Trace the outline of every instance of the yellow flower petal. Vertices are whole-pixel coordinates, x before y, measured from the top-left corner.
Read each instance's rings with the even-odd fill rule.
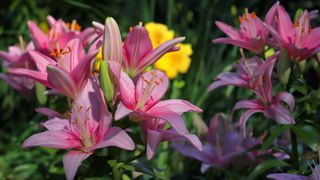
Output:
[[[153,48],[155,48],[162,43],[169,40],[173,39],[174,35],[174,31],[168,29],[168,27],[163,24],[151,22],[145,24],[145,28],[146,28],[149,34],[150,38],[152,42]]]

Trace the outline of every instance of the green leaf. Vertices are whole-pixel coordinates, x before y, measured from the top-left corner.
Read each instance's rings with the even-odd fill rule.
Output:
[[[107,163],[112,167],[116,166],[117,165],[117,161],[115,160],[108,160]]]
[[[270,147],[270,146],[276,138],[280,136],[283,132],[291,127],[290,125],[281,125],[283,126],[278,126],[270,131],[269,136],[266,138],[261,147],[262,147],[263,151],[264,150]]]
[[[272,161],[267,161],[258,165],[250,174],[248,178],[249,180],[254,179],[255,179],[259,176],[266,172],[267,171],[272,168],[279,167],[287,167],[291,165],[283,161],[279,160],[270,160]]]
[[[292,128],[293,131],[297,136],[300,139],[314,151],[318,151],[317,145],[319,144],[318,138],[319,136],[319,132],[313,126],[309,125],[297,125]]]

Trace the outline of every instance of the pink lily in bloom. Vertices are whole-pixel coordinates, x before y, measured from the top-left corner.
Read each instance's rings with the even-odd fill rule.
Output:
[[[81,40],[83,46],[86,46],[94,36],[95,32],[94,28],[87,28],[80,32],[81,28],[75,20],[71,23],[66,23],[61,19],[56,20],[56,19],[51,16],[48,16],[47,19],[49,23],[50,27],[49,32],[47,33],[43,32],[33,21],[29,21],[28,24],[29,29],[33,41],[37,50],[47,55],[49,55],[51,51],[55,49],[56,48],[56,44],[59,44],[60,48],[65,48],[66,44],[71,40],[77,38]]]
[[[34,45],[31,41],[25,48],[25,45],[21,37],[20,39],[20,45],[11,46],[10,45],[8,49],[9,51],[8,52],[0,51],[0,56],[3,60],[3,67],[5,67],[9,69],[14,68],[21,68],[32,69],[36,68],[34,63],[30,58],[28,51],[32,50],[34,49]],[[0,78],[7,82],[8,84],[18,91],[26,95],[27,95],[34,86],[34,81],[30,78],[7,75],[3,73],[0,73]]]
[[[9,73],[11,74],[28,77],[33,79],[39,82],[48,87],[58,91],[59,92],[72,99],[75,99],[78,94],[79,94],[86,84],[90,74],[92,62],[94,58],[97,54],[99,50],[90,51],[86,55],[80,39],[74,39],[69,41],[64,49],[60,49],[59,47],[51,52],[51,56],[55,59],[53,59],[39,52],[31,50],[29,53],[31,57],[34,61],[37,67],[38,71],[26,69],[18,68],[14,69],[10,69]]]
[[[201,109],[184,100],[175,99],[160,101],[160,98],[166,93],[168,86],[168,78],[162,71],[152,70],[153,71],[146,72],[141,75],[137,81],[136,86],[127,74],[121,71],[120,86],[119,88],[120,92],[120,99],[121,101],[118,105],[115,115],[115,120],[118,120],[129,114],[131,120],[140,122],[143,130],[147,147],[147,158],[151,159],[155,152],[158,145],[161,141],[170,140],[168,141],[186,140],[193,144],[197,149],[201,150],[202,146],[197,136],[188,133],[181,115],[185,112],[201,112]],[[167,122],[171,127],[170,129],[164,129]]]
[[[239,109],[248,109],[240,118],[240,127],[245,134],[245,129],[246,123],[248,119],[252,114],[260,112],[264,114],[265,117],[270,118],[281,124],[295,124],[294,118],[291,114],[294,108],[295,102],[294,97],[290,93],[286,92],[282,92],[278,93],[275,97],[272,94],[272,84],[271,79],[272,71],[274,66],[275,60],[271,60],[266,62],[264,67],[261,69],[264,69],[263,75],[259,79],[256,86],[253,90],[258,97],[258,99],[246,100],[242,100],[237,102],[234,107],[233,111]],[[289,110],[281,103],[284,102],[289,106]]]
[[[70,150],[63,158],[64,171],[68,180],[72,180],[76,174],[77,170],[81,164],[81,162],[88,158],[97,149],[113,146],[128,150],[134,150],[134,143],[125,131],[117,127],[111,127],[112,116],[105,104],[103,96],[97,84],[90,80],[82,92],[74,102],[70,119],[64,119],[56,117],[41,124],[48,130],[41,133],[35,134],[24,141],[23,146],[25,148],[40,146],[59,149],[66,149]]]
[[[265,151],[258,150],[252,151],[246,151],[249,149],[263,142],[263,138],[244,137],[241,135],[241,131],[239,130],[238,125],[234,125],[230,122],[223,118],[223,116],[219,113],[214,116],[211,120],[209,127],[204,124],[203,132],[205,135],[203,144],[204,144],[202,151],[188,145],[175,143],[173,144],[174,150],[175,149],[183,155],[188,157],[193,158],[202,162],[201,168],[201,172],[204,173],[211,167],[221,169],[225,168],[231,164],[236,168],[240,166],[235,159],[238,158],[246,161],[242,161],[240,167],[242,168],[247,165],[259,163],[260,161],[257,157],[263,154],[271,154],[278,159],[287,158],[287,155],[282,153],[275,153],[269,150]]]
[[[254,152],[245,152],[248,148],[252,147],[257,144],[255,139],[251,137],[245,138],[241,135],[240,131],[234,127],[221,116],[221,114],[216,114],[212,119],[210,123],[209,127],[206,127],[207,131],[205,135],[203,150],[201,151],[191,146],[177,143],[172,146],[183,155],[189,157],[196,159],[202,162],[201,168],[201,172],[204,173],[211,167],[222,169],[230,165],[233,159],[240,156],[246,159],[247,162],[253,162],[254,159],[258,154]]]
[[[103,41],[103,56],[104,60],[117,62],[121,66],[123,71],[127,73],[131,77],[135,77],[143,72],[145,68],[153,64],[165,54],[179,49],[176,45],[182,42],[185,38],[183,37],[175,38],[164,43],[153,49],[152,43],[149,36],[147,31],[142,25],[138,25],[131,29],[126,38],[122,47],[122,42],[120,32],[117,23],[111,18],[107,18],[105,27],[101,23],[94,22],[93,24],[98,30],[98,32],[104,32]],[[117,70],[116,79],[119,79],[120,75],[120,71]]]
[[[216,81],[209,85],[208,90],[211,91],[223,86],[230,85],[232,85],[244,88],[250,89],[255,92],[259,95],[259,89],[261,89],[261,79],[268,79],[269,75],[272,71],[274,64],[278,57],[278,53],[273,56],[269,58],[265,61],[256,56],[253,57],[249,59],[245,58],[240,59],[238,63],[235,66],[237,70],[237,72],[224,72],[220,74],[216,77]],[[271,81],[267,81],[266,85],[270,86]]]
[[[315,54],[320,51],[320,43],[318,40],[320,37],[320,27],[312,29],[311,26],[310,21],[315,15],[314,11],[309,12],[305,10],[300,16],[295,23],[292,22],[290,17],[286,11],[283,6],[281,6],[278,1],[271,9],[270,13],[267,18],[265,26],[270,30],[270,32],[275,40],[279,44],[280,48],[285,49],[288,53],[291,60],[295,61],[299,61],[307,59]]]
[[[218,21],[215,22],[219,29],[229,36],[228,38],[218,38],[213,40],[214,43],[233,44],[231,45],[239,46],[239,47],[247,49],[257,54],[261,54],[264,50],[265,44],[266,46],[268,42],[269,31],[264,25],[260,18],[256,16],[255,12],[251,13],[246,12],[246,13],[241,16],[239,16],[240,25],[240,29],[239,31],[233,27],[230,26],[222,22]]]
[[[285,173],[276,173],[268,175],[267,178],[277,180],[320,180],[320,165],[316,165],[313,169],[312,167],[312,174],[309,176],[305,176],[293,174]]]

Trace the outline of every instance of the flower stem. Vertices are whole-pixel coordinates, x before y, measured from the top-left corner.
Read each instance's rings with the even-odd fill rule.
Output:
[[[119,170],[117,165],[113,166],[115,167],[112,167],[112,171],[113,177],[114,180],[121,180],[121,174]]]
[[[292,148],[291,160],[293,164],[296,169],[299,169],[299,164],[298,149],[297,138],[293,131],[291,130],[290,131],[291,140]]]

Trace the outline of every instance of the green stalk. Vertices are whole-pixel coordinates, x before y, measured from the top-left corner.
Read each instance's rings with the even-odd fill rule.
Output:
[[[168,153],[167,149],[169,148],[169,143],[167,142],[162,142],[161,144],[161,148],[163,151],[159,153],[159,157],[157,163],[158,167],[160,168],[164,168],[168,159]]]
[[[172,16],[174,5],[174,0],[168,0],[167,5],[167,17],[166,21],[167,19],[166,23],[168,27],[172,28]]]
[[[292,146],[292,150],[291,159],[292,163],[296,169],[299,169],[299,164],[298,149],[297,138],[293,131],[291,129],[290,132]]]
[[[117,165],[113,166],[115,167],[112,167],[112,171],[113,177],[114,180],[121,180],[121,174],[119,170]]]

